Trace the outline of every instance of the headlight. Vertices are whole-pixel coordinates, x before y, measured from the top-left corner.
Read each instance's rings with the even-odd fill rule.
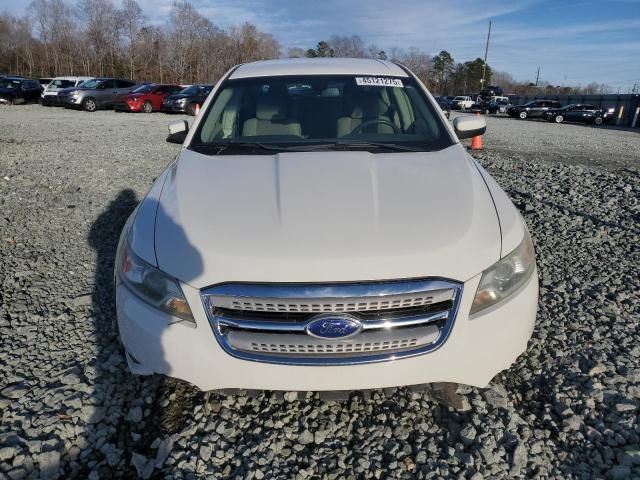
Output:
[[[144,301],[155,307],[181,319],[195,323],[191,310],[177,281],[144,261],[131,252],[127,240],[125,239],[119,256],[116,260],[116,270],[119,278],[134,294]]]
[[[187,100],[186,98],[183,98],[176,100],[176,103],[179,104],[184,104],[188,101]]]
[[[472,315],[488,308],[508,298],[529,280],[535,270],[535,256],[532,241],[526,226],[524,240],[516,249],[484,271],[477,289],[470,313]]]

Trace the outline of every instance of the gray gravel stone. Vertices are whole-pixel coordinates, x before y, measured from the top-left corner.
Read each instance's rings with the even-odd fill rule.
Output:
[[[314,442],[314,435],[308,430],[304,430],[298,437],[298,442],[303,445],[306,445]]]
[[[630,478],[631,474],[631,468],[627,466],[617,465],[609,470],[606,474],[607,479],[612,480],[626,480]]]

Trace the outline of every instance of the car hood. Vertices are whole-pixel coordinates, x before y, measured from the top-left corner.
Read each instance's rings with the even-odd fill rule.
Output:
[[[442,151],[410,153],[328,152],[282,153],[275,155],[230,155],[208,156],[185,149],[167,174],[157,210],[155,232],[156,257],[160,269],[197,288],[230,281],[275,282],[328,282],[426,277],[441,277],[464,281],[476,275],[499,259],[501,245],[500,228],[492,199],[482,178],[462,146],[456,144]]]

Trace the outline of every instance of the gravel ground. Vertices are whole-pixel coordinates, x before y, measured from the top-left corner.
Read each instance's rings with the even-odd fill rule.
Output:
[[[633,132],[489,119],[488,150],[477,155],[522,211],[535,239],[541,284],[538,322],[528,352],[508,371],[496,376],[489,389],[461,388],[469,408],[462,412],[438,405],[427,394],[403,389],[353,396],[345,402],[264,393],[252,398],[198,392],[193,387],[159,377],[135,378],[128,373],[113,327],[112,264],[118,234],[125,218],[179,147],[164,142],[167,121],[177,117],[107,112],[87,113],[30,106],[0,107],[0,478],[236,478],[240,479],[375,478],[598,478],[617,479],[640,478],[640,438],[639,251],[640,187],[637,152],[639,135]],[[605,169],[565,164],[587,162]],[[616,146],[614,161],[605,146]],[[547,152],[536,161],[537,147]]]

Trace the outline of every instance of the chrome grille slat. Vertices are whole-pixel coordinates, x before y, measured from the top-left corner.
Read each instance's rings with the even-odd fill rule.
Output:
[[[262,362],[309,365],[332,365],[375,362],[408,357],[433,351],[444,343],[449,336],[458,309],[462,291],[462,283],[437,279],[407,281],[340,284],[250,284],[239,283],[223,284],[203,290],[201,296],[215,336],[225,351],[235,357]],[[307,333],[307,326],[317,318],[334,314],[356,317],[362,325],[360,332],[345,338],[317,338]]]
[[[262,312],[287,313],[331,313],[365,311],[375,311],[424,306],[451,300],[455,292],[452,288],[423,293],[411,293],[386,295],[382,298],[378,297],[366,297],[360,298],[356,301],[349,301],[343,297],[332,297],[314,298],[312,302],[307,298],[289,298],[284,301],[280,298],[269,297],[255,298],[250,298],[239,296],[211,295],[209,301],[217,307],[234,310]]]
[[[350,340],[331,342],[311,337],[287,334],[283,335],[270,335],[276,339],[261,337],[258,340],[253,332],[231,332],[229,341],[240,350],[256,352],[265,352],[282,354],[291,353],[313,354],[317,355],[326,354],[360,354],[370,352],[394,351],[426,344],[435,341],[439,333],[438,327],[431,326],[425,330],[425,328],[396,331],[391,336],[379,331],[367,333],[359,336],[357,341]]]

